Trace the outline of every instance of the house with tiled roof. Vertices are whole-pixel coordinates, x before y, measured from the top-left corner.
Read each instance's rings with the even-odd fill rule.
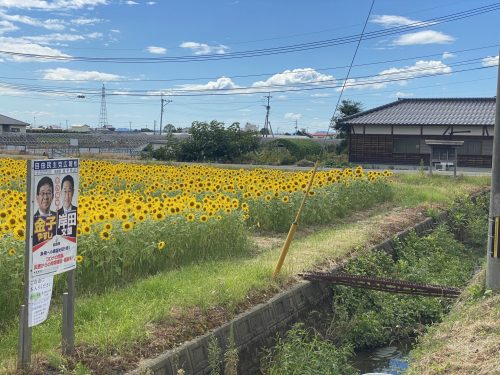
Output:
[[[0,133],[10,133],[14,132],[21,133],[26,133],[26,128],[29,124],[0,114]]]
[[[464,141],[457,149],[459,166],[491,167],[496,99],[492,98],[420,98],[402,99],[338,120],[350,127],[349,142],[349,161],[357,163],[406,164],[419,164],[423,161],[425,165],[429,165],[430,151],[429,141]],[[437,149],[438,154],[433,156],[443,161],[453,158],[444,147],[442,150]]]

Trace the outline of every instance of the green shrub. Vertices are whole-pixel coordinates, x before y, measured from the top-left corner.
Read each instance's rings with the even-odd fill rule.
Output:
[[[352,356],[352,351],[350,347],[337,348],[329,342],[322,339],[317,335],[307,331],[302,325],[298,324],[288,332],[285,339],[279,338],[276,346],[274,350],[267,358],[265,369],[265,373],[269,375],[280,375],[284,374],[291,375],[354,375],[359,373],[349,364],[349,360]]]
[[[339,286],[334,286],[333,317],[328,335],[335,338],[338,345],[352,345],[358,349],[383,345],[394,340],[408,339],[419,333],[424,325],[440,321],[450,308],[450,301],[446,299],[417,296],[392,294],[383,292]],[[468,249],[454,238],[453,234],[444,224],[429,235],[424,237],[419,237],[413,232],[402,242],[397,244],[394,255],[396,262],[387,253],[380,251],[372,251],[361,255],[346,266],[345,271],[352,274],[376,276],[449,286],[462,287],[468,282],[483,252]]]

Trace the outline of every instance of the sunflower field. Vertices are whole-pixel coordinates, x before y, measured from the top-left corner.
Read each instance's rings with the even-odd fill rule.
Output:
[[[99,293],[139,278],[194,262],[247,255],[251,250],[249,232],[255,230],[286,232],[296,214],[312,172],[283,171],[271,169],[225,169],[199,165],[172,166],[155,164],[113,163],[101,161],[81,160],[78,208],[78,228],[77,287],[79,293]],[[0,330],[12,321],[21,302],[26,211],[26,160],[0,159],[0,286]],[[393,172],[365,172],[360,167],[353,169],[317,171],[300,223],[307,225],[328,224],[352,212],[392,198],[392,189],[388,179]],[[64,278],[55,278],[55,294],[63,289]]]

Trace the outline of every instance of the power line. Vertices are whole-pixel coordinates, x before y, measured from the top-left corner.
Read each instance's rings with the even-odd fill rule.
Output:
[[[500,3],[494,3],[492,4],[422,21],[415,22],[410,24],[371,32],[360,35],[354,35],[305,43],[296,44],[277,47],[260,49],[229,53],[225,54],[214,54],[187,56],[159,57],[102,57],[80,56],[35,54],[1,50],[0,53],[12,56],[28,58],[33,58],[45,60],[72,61],[123,63],[133,64],[144,63],[194,62],[201,61],[212,61],[265,56],[277,54],[289,53],[353,43],[358,41],[360,37],[364,40],[368,40],[397,34],[438,24],[446,23],[468,18],[483,14],[492,12],[500,9]]]
[[[345,81],[346,77],[335,79],[321,79],[313,81],[292,83],[287,85],[270,85],[253,87],[222,88],[217,90],[211,89],[174,89],[154,90],[150,89],[130,90],[128,92],[108,93],[108,96],[161,96],[166,92],[172,96],[186,96],[205,93],[209,93],[209,95],[215,95],[230,92],[243,94],[256,93],[272,90],[274,92],[301,91],[299,89],[316,89],[337,87],[336,82],[341,81]],[[350,78],[352,80],[362,80],[361,84],[370,84],[391,82],[390,77],[404,75],[404,78],[398,80],[414,79],[421,74],[425,76],[437,75],[438,72],[431,74],[426,74],[426,72],[433,72],[439,69],[468,65],[482,60],[482,58],[475,58],[456,62],[448,65],[417,68],[401,71],[390,72],[374,75],[355,76]],[[78,95],[82,93],[86,95],[93,95],[97,96],[100,92],[90,88],[68,88],[53,86],[43,86],[31,85],[8,83],[0,81],[0,86],[25,91],[72,95]],[[358,84],[349,83],[348,86],[357,86]],[[446,75],[451,72],[445,72]]]
[[[186,78],[160,79],[118,79],[107,82],[109,83],[134,82],[165,82],[188,81],[211,80],[221,78],[220,77],[208,77]],[[403,58],[369,62],[360,64],[354,64],[353,67],[358,67],[371,66],[397,62],[441,56],[444,53],[436,53]],[[307,71],[312,68],[305,68],[303,69],[294,69],[293,71],[285,72],[275,72],[239,75],[224,75],[224,77],[231,78],[247,78],[263,76],[270,76],[278,74],[285,75],[291,75],[300,72]],[[0,76],[0,79],[6,79],[30,81],[59,82],[92,82],[92,80],[66,79],[50,79],[38,78],[12,77]],[[446,52],[453,54],[468,52],[492,48],[498,48],[500,44],[493,44],[484,46],[466,49],[447,51]],[[318,68],[313,68],[316,71],[325,71],[348,68],[350,65],[341,65],[341,66]]]

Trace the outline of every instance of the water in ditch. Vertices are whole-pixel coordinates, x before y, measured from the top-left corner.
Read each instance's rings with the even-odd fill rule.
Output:
[[[360,373],[365,375],[369,374],[374,375],[374,374],[401,375],[409,367],[408,363],[407,356],[411,348],[411,343],[402,343],[389,346],[381,347],[366,351],[361,351],[357,352],[352,362],[353,366],[360,371]]]

